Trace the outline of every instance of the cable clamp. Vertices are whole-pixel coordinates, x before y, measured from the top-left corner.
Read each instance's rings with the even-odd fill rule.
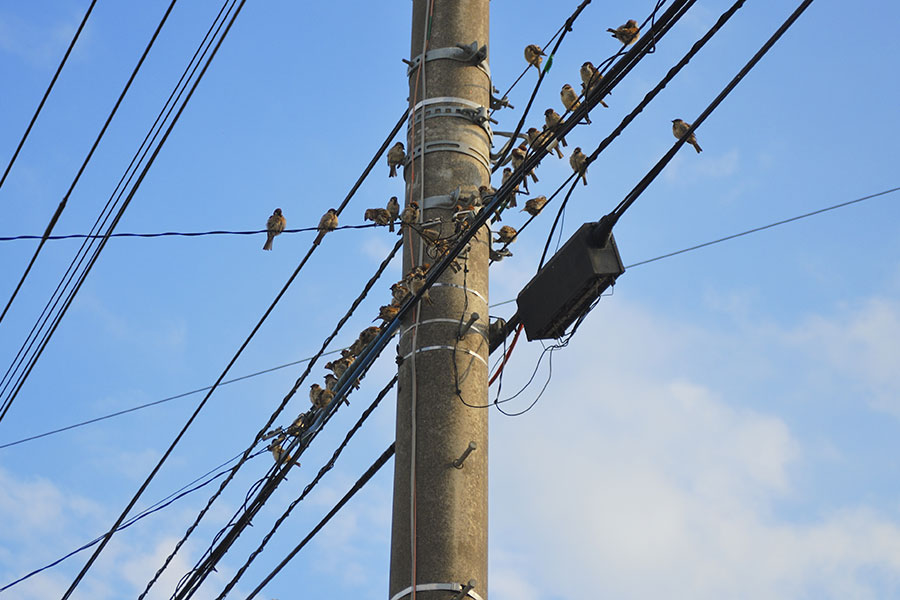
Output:
[[[502,156],[507,153],[518,138],[528,143],[528,139],[525,134],[519,133],[517,137],[513,138],[513,132],[497,131],[494,134],[510,138],[497,153],[491,153],[491,159],[494,163]],[[508,163],[511,157],[508,157],[502,164]]]
[[[465,585],[457,583],[438,583],[418,584],[414,587],[417,592],[438,591],[447,591],[454,592],[457,594],[450,600],[461,600],[465,598],[471,598],[474,600],[484,600],[474,589],[477,584],[476,580],[472,579]],[[411,586],[394,595],[390,600],[399,600],[411,594],[414,588]]]
[[[429,346],[416,349],[415,354],[439,350],[446,350],[469,354],[481,362],[487,367],[487,361],[479,354],[475,351],[463,348],[460,348],[448,345],[436,345],[434,346]],[[402,357],[404,361],[410,358],[413,354],[413,352],[411,352]]]
[[[458,204],[460,193],[460,188],[458,185],[457,188],[449,194],[432,196],[425,198],[422,202],[420,209],[425,210],[435,208],[453,208]]]
[[[470,45],[458,44],[453,47],[434,49],[427,51],[424,56],[426,62],[434,60],[447,59],[453,60],[469,64],[475,66],[486,74],[489,79],[491,78],[490,70],[487,61],[487,49],[486,45],[478,46],[478,41],[473,41]],[[408,64],[407,73],[408,78],[419,67],[422,61],[422,55],[420,54],[409,61],[403,60]]]
[[[435,152],[455,152],[467,155],[477,160],[486,170],[490,174],[491,170],[490,159],[479,150],[467,143],[456,140],[434,140],[425,142],[424,154]],[[423,155],[422,146],[420,145],[413,148],[407,158],[407,165],[415,159],[419,158]]]
[[[423,118],[427,119],[435,117],[458,117],[463,118],[481,127],[487,133],[491,146],[493,142],[493,133],[490,126],[491,122],[498,123],[490,117],[488,108],[464,98],[454,97],[434,97],[419,102],[411,109],[412,121],[411,126],[419,125]]]

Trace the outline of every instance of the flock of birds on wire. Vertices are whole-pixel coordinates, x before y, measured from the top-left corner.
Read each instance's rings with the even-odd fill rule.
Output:
[[[488,185],[476,189],[461,194],[452,219],[455,225],[453,234],[447,237],[419,222],[420,210],[417,202],[412,201],[401,211],[398,198],[392,195],[384,208],[365,209],[364,219],[394,232],[396,223],[400,222],[400,235],[413,228],[433,251],[432,256],[437,259],[450,250],[459,234],[468,226],[468,221],[496,190]],[[356,359],[383,330],[378,326],[370,326],[363,330],[351,346],[341,350],[341,358],[327,363],[324,384],[311,383],[309,394],[312,409],[300,415],[287,429],[278,428],[267,434],[264,439],[275,438],[268,447],[277,463],[291,460],[283,445],[288,436],[297,436],[310,424],[315,412],[328,406],[333,400],[338,384]],[[544,146],[559,128],[563,118],[552,107],[544,112],[545,122],[542,128],[530,127],[525,135],[527,141],[512,149],[509,160],[512,167],[505,167],[502,173],[503,184],[525,163],[529,144],[532,149]],[[422,290],[430,263],[414,267],[403,279],[391,285],[392,302],[380,307],[376,320],[382,319],[384,325],[394,319],[406,299]],[[285,230],[286,220],[280,208],[276,208],[266,223],[267,238],[262,250],[272,250],[273,239]],[[639,38],[639,29],[635,20],[629,20],[622,26],[606,29],[616,39],[626,46],[634,43]],[[397,167],[405,165],[408,157],[402,142],[398,142],[386,153],[390,178],[398,175]],[[582,94],[586,95],[603,77],[589,60],[581,65]],[[338,227],[337,210],[331,207],[320,219],[314,244],[318,245],[325,235]],[[569,157],[570,166],[586,186],[587,156],[576,146]],[[560,99],[567,112],[572,112],[579,107],[578,93],[567,83],[561,88]],[[545,53],[539,45],[531,44],[524,48],[525,61],[539,71]],[[522,211],[536,217],[549,200],[544,196],[537,196],[526,201]],[[499,228],[493,241],[508,245],[517,237],[517,230],[507,224]],[[681,119],[673,119],[672,132],[676,138],[682,138],[691,126]],[[503,209],[517,207],[516,195],[521,193],[517,185],[510,198],[498,210],[492,220],[499,221]],[[546,147],[561,159],[565,156],[559,146],[568,147],[565,138],[561,137]],[[523,179],[524,192],[528,193],[528,176],[536,183],[538,179],[532,168]],[[492,261],[512,255],[506,249],[499,251],[491,250]],[[698,154],[702,151],[692,132],[685,142],[692,145]],[[427,303],[431,302],[427,291],[421,296]],[[454,262],[450,267],[459,270],[461,266]],[[590,118],[585,114],[584,121],[590,125]],[[601,98],[599,104],[609,107]],[[358,390],[358,380],[352,385]]]

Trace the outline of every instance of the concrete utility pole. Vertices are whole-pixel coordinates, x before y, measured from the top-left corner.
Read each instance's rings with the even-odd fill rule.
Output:
[[[400,357],[394,485],[390,585],[390,600],[418,599],[487,598],[487,527],[488,409],[467,407],[457,393],[470,405],[486,406],[488,386],[488,230],[485,226],[458,260],[461,271],[448,270],[429,292],[432,304],[423,300],[415,313],[402,324],[399,345]],[[415,200],[421,207],[420,222],[445,221],[437,228],[443,236],[452,234],[456,201],[447,196],[459,188],[463,197],[477,192],[478,185],[490,185],[490,128],[483,120],[490,100],[491,83],[485,48],[489,35],[489,0],[413,0],[411,58],[409,89],[411,113],[406,147],[411,157],[405,169],[407,204]],[[404,227],[404,274],[415,265],[437,262],[418,234]]]

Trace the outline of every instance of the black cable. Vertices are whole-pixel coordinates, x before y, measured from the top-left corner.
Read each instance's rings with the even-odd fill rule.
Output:
[[[78,170],[73,180],[48,223],[40,242],[0,316],[1,324],[11,305],[25,281],[48,237],[52,232],[58,220],[62,214],[73,191],[104,135],[129,89],[175,5],[176,0],[172,0],[150,39],[137,63],[96,138]]]
[[[541,354],[530,378],[519,391],[510,397],[500,400],[499,397],[499,387],[497,393],[497,397],[493,403],[496,407],[504,416],[511,417],[521,416],[531,410],[538,402],[546,390],[552,378],[552,353],[560,347],[552,344],[551,346],[545,347]],[[533,382],[544,356],[549,354],[548,366],[549,365],[547,378],[541,390],[528,407],[518,412],[506,412],[499,404],[511,401],[523,393]]]
[[[395,446],[393,442],[358,480],[344,496],[289,554],[278,564],[248,596],[247,600],[254,598],[265,585],[271,581],[280,571],[328,522],[380,469],[393,455],[395,451]]]
[[[146,233],[114,233],[107,236],[96,234],[75,234],[48,236],[46,240],[83,239],[100,239],[104,237],[115,238],[119,237],[142,238],[175,237],[200,237],[214,235],[234,235],[241,236],[261,234],[266,234],[268,230],[240,230],[236,231],[224,230],[217,230],[197,232],[168,232]],[[15,236],[0,237],[0,242],[9,241],[44,239],[41,235],[21,235]],[[337,226],[336,230],[359,229],[365,229],[383,226],[373,223]],[[318,232],[318,227],[304,227],[306,228],[286,229],[281,233],[288,234],[307,232]]]
[[[306,368],[265,424],[258,432],[242,458],[233,468],[226,479],[212,496],[171,552],[139,597],[140,600],[146,595],[168,566],[179,550],[196,528],[209,509],[225,488],[233,479],[246,460],[251,450],[266,433],[308,376],[319,357],[320,358],[355,310],[363,300],[392,260],[402,245],[402,239],[396,244],[343,317],[339,321],[337,325],[328,338],[324,341],[320,350],[308,363]],[[396,133],[394,130],[391,135],[383,145],[375,159],[379,158]],[[369,167],[369,171],[374,162],[374,158]]]
[[[208,393],[204,400],[188,421],[147,479],[104,537],[91,557],[64,594],[62,600],[69,598],[74,590],[106,545],[160,468],[210,396],[251,339],[253,334],[251,334]],[[203,67],[188,94],[149,160],[110,227],[108,232],[112,232],[159,152],[191,97],[227,35],[240,12],[246,0],[241,0],[221,36],[217,42],[207,62]],[[97,255],[105,244],[108,238],[103,240],[87,269],[85,274],[95,262]],[[274,307],[274,302],[252,333],[257,330]],[[74,297],[84,280],[83,276],[73,292]],[[286,286],[276,299],[275,303],[286,290]],[[307,255],[311,255],[314,246]],[[299,271],[299,266],[294,275]]]
[[[211,385],[174,395],[158,400],[121,410],[39,434],[34,435],[0,445],[0,449],[10,447],[45,437],[105,420],[189,396],[211,389]],[[252,373],[224,381],[219,385],[221,386],[237,382],[310,361],[312,357],[287,363]],[[321,354],[323,356],[340,353],[340,349]]]
[[[117,530],[120,531],[149,516],[166,508],[179,499],[204,487],[224,475],[225,471],[216,474],[205,482],[195,485],[199,481],[211,475],[239,458],[239,454],[209,471],[145,509],[138,514],[124,522]],[[46,565],[29,573],[10,583],[0,588],[0,593],[30,578],[59,564],[69,558],[97,544],[103,537],[102,535]],[[262,450],[252,456],[254,457],[266,452],[266,450]]]
[[[321,468],[311,482],[304,488],[302,492],[288,507],[278,519],[256,549],[252,552],[245,563],[238,570],[231,580],[215,600],[223,600],[228,593],[243,575],[257,556],[261,553],[278,528],[298,504],[303,501],[324,476],[327,472],[331,470],[354,434],[359,430],[381,401],[394,386],[399,378],[396,374],[391,380],[379,393],[371,404],[366,409],[346,435],[327,463]]]
[[[69,45],[40,102],[13,154],[0,180],[0,188],[3,185],[15,161],[53,88],[59,76],[95,5],[98,0],[92,0]]]
[[[612,228],[618,220],[670,161],[685,142],[692,134],[718,106],[748,73],[807,8],[814,0],[803,0],[799,6],[763,45],[719,94],[693,122],[686,132],[643,178],[609,215],[607,227]]]
[[[98,232],[105,224],[111,214],[107,212],[111,205],[119,201],[135,173],[132,169],[143,161],[161,130],[162,124],[171,114],[186,88],[180,85],[194,76],[201,61],[211,46],[211,36],[215,38],[225,21],[217,23],[231,0],[225,0],[217,16],[204,37],[154,122],[113,191],[91,229]],[[16,373],[37,340],[37,332],[43,329],[50,317],[50,313],[55,310],[62,298],[61,290],[67,288],[75,277],[75,273],[88,256],[87,252],[82,253],[89,244],[86,240],[80,247],[28,335],[0,383],[4,386],[0,390],[0,395],[5,394]],[[42,345],[45,346],[53,331],[45,334]],[[54,330],[62,316],[58,315],[52,330]],[[69,303],[74,296],[74,292],[70,292]],[[67,303],[61,311],[65,312]],[[31,360],[36,361],[34,354]],[[107,233],[112,233],[112,228]]]

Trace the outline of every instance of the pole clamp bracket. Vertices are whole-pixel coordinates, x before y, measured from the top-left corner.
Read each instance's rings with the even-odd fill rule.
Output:
[[[474,600],[484,600],[474,589],[475,581],[473,580],[464,585],[457,583],[440,583],[418,584],[414,587],[417,592],[438,591],[449,591],[458,594],[454,597],[460,600],[466,598],[471,598]],[[411,595],[413,588],[411,586],[393,595],[390,600],[399,600]]]
[[[435,49],[427,51],[424,55],[426,62],[434,60],[445,59],[455,60],[475,66],[485,73],[490,81],[491,77],[490,70],[487,61],[487,49],[486,45],[478,46],[478,41],[473,41],[470,45],[458,44],[453,47]],[[423,55],[420,54],[409,61],[403,60],[408,64],[407,74],[408,78],[421,64]]]
[[[433,152],[455,152],[467,155],[475,159],[485,168],[490,176],[491,170],[491,166],[490,159],[479,150],[467,143],[456,140],[433,140],[425,142],[424,151],[421,145],[414,147],[407,157],[407,164],[425,154]]]
[[[413,107],[411,119],[413,125],[419,125],[425,119],[436,117],[457,117],[465,119],[481,127],[487,133],[490,145],[493,145],[493,133],[490,126],[491,122],[498,123],[491,118],[488,108],[464,98],[452,97],[434,97],[419,102]]]

